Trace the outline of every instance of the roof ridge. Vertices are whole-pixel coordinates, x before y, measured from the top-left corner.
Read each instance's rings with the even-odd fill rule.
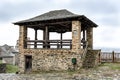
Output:
[[[64,11],[71,12],[69,13],[75,14],[70,11],[66,9],[61,9],[59,10],[53,10],[46,13],[53,12]]]

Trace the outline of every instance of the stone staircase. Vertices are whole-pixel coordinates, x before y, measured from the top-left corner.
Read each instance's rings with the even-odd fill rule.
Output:
[[[85,57],[83,61],[83,65],[82,63],[83,68],[92,68],[99,65],[100,64],[99,59],[100,50],[87,50]]]

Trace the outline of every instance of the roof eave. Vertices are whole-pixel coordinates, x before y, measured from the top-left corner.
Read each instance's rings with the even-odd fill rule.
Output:
[[[98,25],[85,16],[83,15],[82,17],[86,20],[90,22],[92,25],[91,27],[98,27]]]

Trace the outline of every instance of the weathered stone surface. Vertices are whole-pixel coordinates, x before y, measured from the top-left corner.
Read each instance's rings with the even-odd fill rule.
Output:
[[[83,67],[86,68],[92,68],[99,65],[100,64],[99,60],[101,60],[99,58],[100,50],[88,50],[86,54],[85,58],[83,62]]]
[[[32,56],[32,71],[45,71],[56,70],[58,71],[72,69],[77,69],[81,68],[83,62],[81,57],[83,56],[81,56],[83,53],[83,49],[81,49],[81,22],[79,21],[72,21],[72,49],[68,50],[69,49],[26,49],[27,32],[27,27],[25,26],[20,26],[19,44],[19,54],[20,52],[19,57],[19,67],[20,73],[24,73],[25,71],[25,66],[26,68],[25,63],[25,56],[28,55]],[[92,28],[88,28],[87,30],[86,37],[87,35],[88,46],[91,50],[92,49],[93,43],[93,33]],[[89,62],[92,63],[96,63],[95,66],[97,63],[95,62],[95,58],[98,58],[96,57],[92,60],[89,56],[90,59],[87,60],[85,64],[89,65],[88,64],[89,60],[94,62]],[[73,65],[72,60],[71,62],[72,58],[76,58],[77,60],[77,64],[75,65]],[[93,55],[90,57],[94,57],[94,53],[94,52],[91,52],[89,53],[91,54],[93,53]],[[94,66],[93,64],[91,65]],[[96,52],[95,55],[96,56]]]
[[[81,48],[81,25],[80,21],[72,21],[72,50],[75,52]]]
[[[67,70],[71,68],[72,66],[73,68],[72,59],[72,58],[76,58],[77,60],[77,64],[75,65],[77,65],[76,69],[79,69],[80,68],[82,64],[81,57],[80,53],[75,53],[70,50],[44,50],[28,49],[24,49],[24,53],[20,54],[20,60],[21,58],[20,63],[20,65],[19,66],[21,71],[24,70],[25,62],[25,57],[23,56],[27,55],[31,55],[32,57],[32,70],[35,71],[44,71],[55,70],[59,71],[63,70]]]
[[[64,49],[59,50],[55,49],[56,50],[52,49],[25,49],[26,46],[24,45],[26,44],[25,41],[27,38],[27,27],[25,26],[20,26],[20,30],[19,41],[20,39],[19,48],[19,53],[20,51],[19,57],[20,61],[19,62],[19,68],[21,73],[24,73],[25,71],[25,55],[31,55],[32,57],[32,71],[40,71],[45,70],[43,71],[55,70],[59,71],[62,70],[66,70],[70,69],[74,67],[71,60],[73,59],[71,58],[76,58],[77,60],[76,69],[79,69],[82,65],[81,54],[83,50],[79,48],[81,48],[80,42],[81,44],[80,40],[81,41],[80,35],[81,31],[81,25],[80,21],[72,21],[72,40],[73,38],[72,43],[72,50]]]

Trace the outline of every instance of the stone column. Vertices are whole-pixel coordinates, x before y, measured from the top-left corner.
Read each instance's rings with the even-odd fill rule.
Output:
[[[93,49],[93,29],[94,28],[91,27],[87,28],[87,37],[88,47],[89,49]]]
[[[19,29],[19,50],[22,49],[27,48],[27,42],[26,44],[27,36],[27,27],[25,26],[20,26]]]
[[[81,25],[80,21],[72,21],[72,51],[76,51],[81,48]]]
[[[27,39],[27,27],[25,26],[20,26],[19,29],[19,69],[20,73],[24,73],[25,67],[25,63],[24,52],[24,48],[26,48],[27,47],[25,39],[26,41]]]

